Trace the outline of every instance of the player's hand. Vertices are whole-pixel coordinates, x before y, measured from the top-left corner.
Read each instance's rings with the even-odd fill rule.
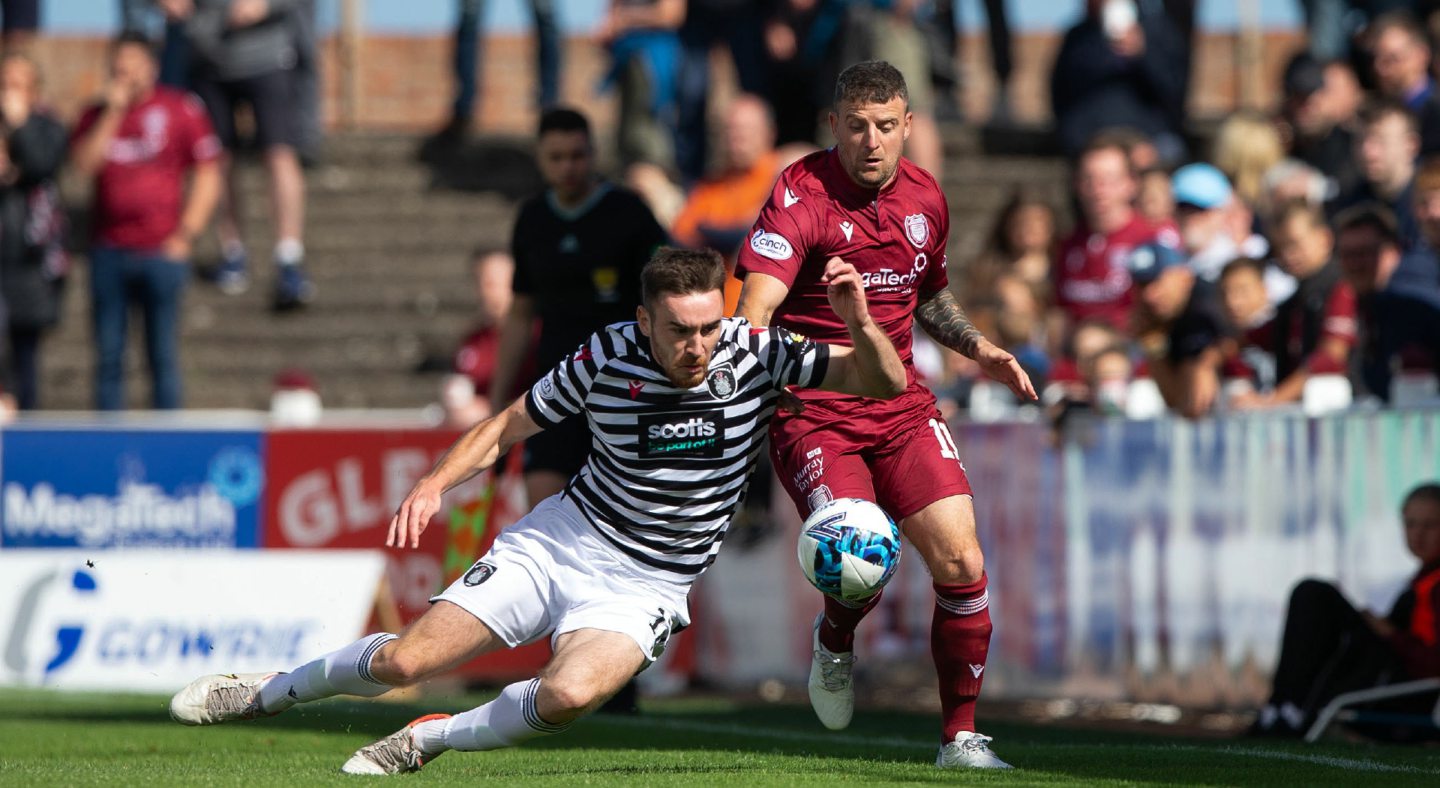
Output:
[[[1022,401],[1038,401],[1038,396],[1030,378],[1012,354],[982,338],[976,346],[974,360],[985,374],[996,381],[1003,383]]]
[[[827,263],[820,281],[827,285],[827,295],[832,309],[850,328],[866,324],[870,318],[866,301],[863,281],[855,267],[838,257],[832,257]]]
[[[421,479],[407,496],[392,519],[385,545],[389,547],[405,548],[407,540],[411,549],[418,548],[420,535],[428,526],[431,520],[440,510],[442,489],[436,487],[426,479]]]
[[[776,408],[790,415],[799,415],[803,413],[805,409],[805,403],[792,391],[790,387],[786,387],[782,389],[776,404]]]

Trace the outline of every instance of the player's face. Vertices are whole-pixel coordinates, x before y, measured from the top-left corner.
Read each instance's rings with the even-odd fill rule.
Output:
[[[593,151],[590,139],[585,133],[578,131],[551,131],[540,137],[537,146],[537,162],[543,179],[546,185],[557,192],[562,199],[583,194],[590,186],[593,176]]]
[[[1407,504],[1402,511],[1402,517],[1407,548],[1423,562],[1428,563],[1440,558],[1440,503],[1426,499],[1416,499]]]
[[[842,166],[853,182],[863,187],[877,189],[887,184],[895,174],[905,141],[910,133],[911,115],[907,110],[906,101],[898,96],[884,103],[843,102],[829,117],[831,129]]]
[[[652,356],[676,388],[692,388],[703,383],[714,350],[719,339],[724,308],[723,292],[718,289],[706,292],[680,295],[666,294],[657,297],[647,310],[646,306],[637,307],[637,318],[641,331],[650,339]]]

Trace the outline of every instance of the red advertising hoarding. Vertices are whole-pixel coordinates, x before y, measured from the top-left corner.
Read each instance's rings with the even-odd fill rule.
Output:
[[[383,548],[390,519],[408,491],[460,433],[448,430],[275,430],[268,435],[262,545],[267,549],[380,548],[389,556],[387,580],[403,623],[409,623],[429,609],[429,599],[488,549],[497,531],[523,514],[523,489],[512,464],[499,477],[487,472],[447,494],[442,510],[422,536],[418,551]],[[549,656],[548,645],[541,643],[480,657],[460,669],[466,677],[502,680],[533,675]]]

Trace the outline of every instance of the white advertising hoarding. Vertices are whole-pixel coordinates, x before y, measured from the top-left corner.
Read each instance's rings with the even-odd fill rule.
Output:
[[[0,553],[0,684],[77,689],[170,691],[205,673],[286,670],[362,636],[384,571],[384,557],[377,551],[132,551],[16,550]]]

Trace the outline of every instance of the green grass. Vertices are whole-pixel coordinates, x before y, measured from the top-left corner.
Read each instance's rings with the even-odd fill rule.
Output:
[[[1389,785],[1440,785],[1440,749],[1331,744],[1317,747],[1194,740],[1015,724],[986,725],[999,753],[1020,768],[1010,773],[954,773],[935,770],[932,716],[862,710],[851,729],[838,734],[822,730],[807,707],[741,706],[712,701],[650,703],[637,718],[594,717],[563,734],[503,752],[446,754],[409,779],[427,784],[472,786],[478,782],[523,785],[689,785],[800,786],[968,783],[1018,785],[1353,785],[1368,783]],[[471,697],[412,706],[379,702],[332,701],[298,708],[274,719],[210,728],[185,728],[167,719],[164,697],[129,695],[81,695],[3,689],[0,693],[0,785],[307,785],[355,783],[337,770],[354,749],[393,731],[421,712],[462,710],[483,700]]]

